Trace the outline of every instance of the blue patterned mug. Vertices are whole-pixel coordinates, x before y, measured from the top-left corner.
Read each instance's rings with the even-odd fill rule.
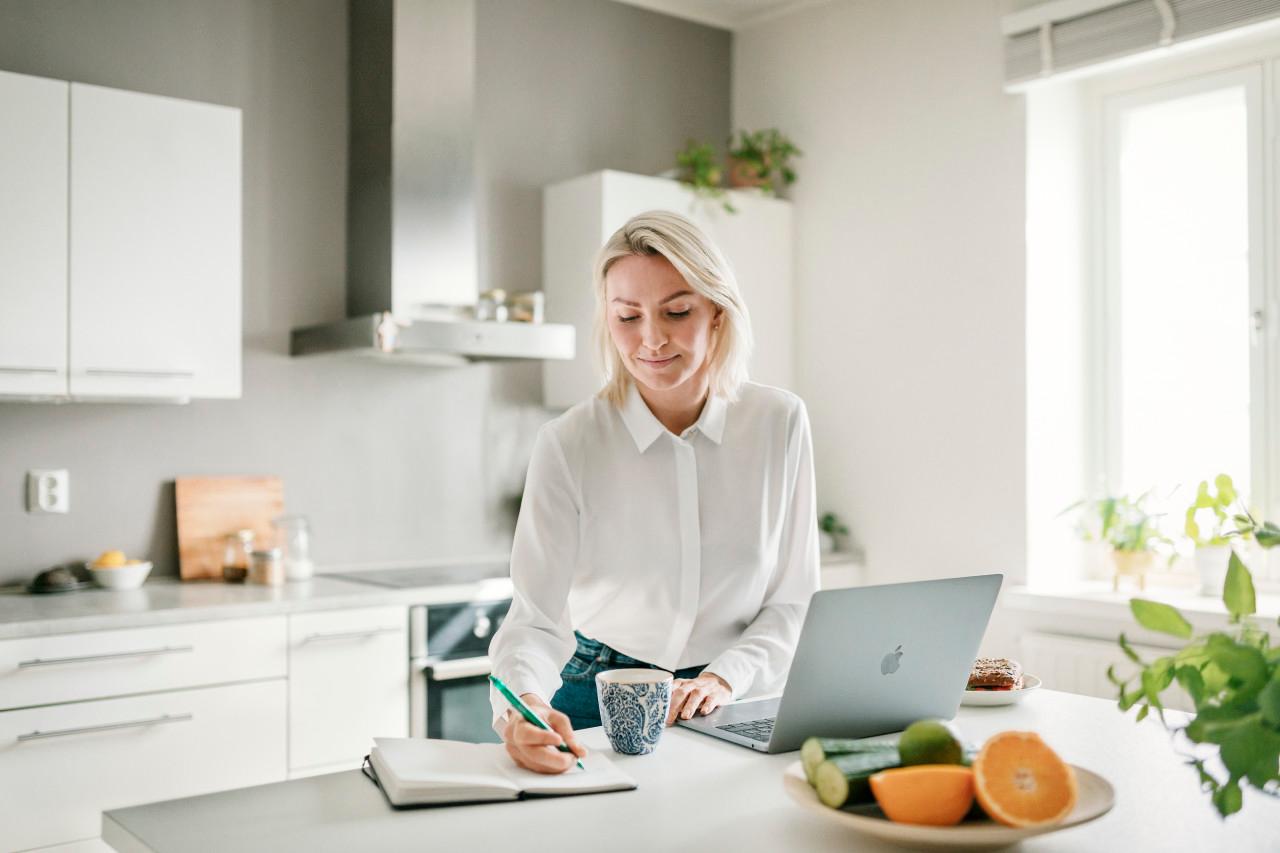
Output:
[[[616,752],[635,755],[653,752],[665,727],[671,699],[672,673],[663,670],[636,668],[603,671],[595,675],[600,713],[603,726],[613,748]]]

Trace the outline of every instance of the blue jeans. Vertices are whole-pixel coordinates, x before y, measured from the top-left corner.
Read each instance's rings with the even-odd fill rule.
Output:
[[[573,655],[561,671],[562,685],[549,702],[553,708],[566,714],[575,730],[601,725],[595,680],[596,674],[603,671],[624,668],[640,668],[659,669],[663,668],[624,655],[598,641],[587,638],[575,631],[577,647]],[[695,677],[705,669],[706,664],[677,670],[674,674],[676,678],[686,679]]]

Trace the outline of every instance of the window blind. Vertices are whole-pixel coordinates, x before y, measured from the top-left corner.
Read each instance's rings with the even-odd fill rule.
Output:
[[[1136,54],[1280,16],[1280,0],[1123,0],[1112,5],[1072,17],[1056,19],[1050,17],[1032,28],[1005,34],[1005,75],[1007,84],[1014,85]]]

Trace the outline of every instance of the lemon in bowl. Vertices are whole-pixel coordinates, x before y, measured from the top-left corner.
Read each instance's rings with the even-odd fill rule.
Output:
[[[152,562],[126,558],[124,552],[117,550],[102,552],[97,559],[85,564],[97,586],[119,590],[135,589],[143,585],[152,568]]]

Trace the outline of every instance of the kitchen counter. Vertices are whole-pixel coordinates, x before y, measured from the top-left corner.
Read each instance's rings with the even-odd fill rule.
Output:
[[[412,605],[473,600],[494,600],[511,596],[510,578],[497,578],[405,589],[384,588],[322,575],[307,581],[291,582],[279,587],[225,584],[220,582],[182,582],[175,578],[152,578],[139,589],[123,591],[91,589],[68,593],[36,595],[7,591],[0,595],[0,640],[145,626],[264,616],[298,612],[396,604]]]
[[[358,770],[105,812],[102,839],[121,853],[163,853],[363,851],[391,851],[512,846],[531,850],[582,851],[725,850],[744,851],[900,850],[857,835],[796,807],[783,792],[781,774],[799,753],[766,756],[682,729],[671,729],[652,756],[611,756],[640,783],[638,790],[592,796],[396,811]],[[1280,800],[1246,791],[1243,811],[1223,822],[1198,788],[1196,777],[1171,747],[1168,735],[1153,717],[1137,725],[1111,702],[1041,689],[1019,705],[997,708],[961,708],[956,721],[965,737],[978,742],[1001,730],[1036,730],[1068,760],[1104,775],[1117,789],[1114,810],[1094,822],[1022,843],[1026,851],[1232,850],[1238,852],[1276,850],[1275,828],[1280,825]],[[582,733],[589,749],[609,749],[601,728]]]

